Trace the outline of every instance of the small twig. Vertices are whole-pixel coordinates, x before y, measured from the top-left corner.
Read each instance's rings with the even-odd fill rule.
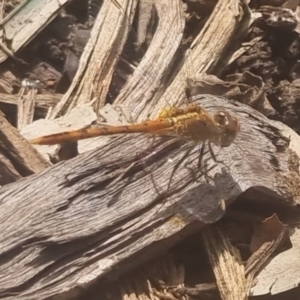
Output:
[[[0,42],[0,49],[8,56],[17,62],[24,65],[28,65],[28,63],[27,63],[23,60],[15,56],[13,52],[9,49],[8,49],[6,45]]]

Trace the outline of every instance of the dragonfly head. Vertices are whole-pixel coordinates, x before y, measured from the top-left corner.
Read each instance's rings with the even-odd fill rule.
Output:
[[[230,145],[235,139],[237,135],[240,130],[240,126],[238,121],[235,117],[231,116],[228,112],[224,111],[219,111],[215,113],[213,117],[214,121],[218,127],[218,134],[216,134],[216,138],[214,139],[214,143],[222,147],[226,147]]]

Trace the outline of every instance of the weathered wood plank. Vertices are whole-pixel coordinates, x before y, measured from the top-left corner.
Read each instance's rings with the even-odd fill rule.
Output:
[[[53,0],[44,0],[40,1],[35,0],[23,2],[9,14],[1,23],[1,30],[3,27],[3,40],[1,40],[0,51],[0,63],[6,60],[8,56],[12,56],[15,53],[31,40],[58,14],[61,7],[68,1],[64,0],[58,2]]]
[[[97,279],[103,279],[123,272],[167,249],[177,242],[183,239],[184,235],[199,229],[206,223],[218,220],[224,214],[224,200],[227,206],[245,191],[263,200],[288,205],[299,205],[299,171],[297,167],[297,155],[288,148],[286,139],[281,136],[279,123],[270,121],[262,115],[249,107],[238,103],[229,103],[223,98],[204,95],[198,97],[198,103],[209,110],[228,109],[240,119],[242,129],[235,143],[227,148],[214,148],[217,158],[224,162],[216,164],[207,152],[204,157],[209,169],[213,167],[209,174],[212,179],[207,182],[197,169],[199,151],[196,146],[185,162],[177,170],[166,202],[164,193],[174,166],[180,157],[185,154],[190,144],[165,138],[158,138],[150,154],[145,151],[151,142],[149,138],[140,134],[114,138],[105,146],[49,168],[39,174],[33,175],[0,189],[0,222],[1,226],[0,243],[0,297],[6,295],[6,299],[43,299],[85,286]]]
[[[58,103],[62,96],[61,94],[56,94],[52,95],[48,94],[37,94],[36,96],[35,94],[36,104],[35,102],[36,107],[36,111],[39,116],[45,117],[48,111],[48,109],[53,107]],[[5,104],[18,105],[18,100],[19,96],[17,94],[15,95],[0,93],[0,105]]]
[[[132,119],[136,121],[142,121],[146,119],[157,105],[159,101],[164,107],[172,101],[172,94],[168,94],[169,97],[160,102],[160,97],[167,85],[165,84],[166,78],[170,79],[168,75],[170,72],[170,66],[172,66],[172,61],[176,58],[176,54],[182,45],[182,40],[185,26],[184,9],[181,1],[167,0],[169,1],[154,1],[155,6],[158,17],[158,22],[156,32],[146,53],[132,75],[128,80],[120,92],[113,105],[121,105],[127,107],[130,112]],[[185,75],[184,80],[181,79],[181,89],[184,90]],[[178,62],[178,67],[182,65]],[[176,72],[173,69],[172,74]],[[153,113],[151,118],[154,118]]]
[[[32,148],[26,140],[20,136],[16,128],[15,128],[9,123],[0,111],[0,186],[17,180],[21,178],[35,173],[35,172],[39,172],[49,166],[49,165],[36,150]]]

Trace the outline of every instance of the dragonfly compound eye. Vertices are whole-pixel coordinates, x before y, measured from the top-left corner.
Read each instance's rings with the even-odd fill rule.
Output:
[[[214,121],[218,124],[216,125],[223,126],[228,126],[230,122],[231,117],[229,113],[224,111],[220,111],[214,114]]]
[[[224,111],[220,111],[214,114],[214,120],[219,127],[220,132],[220,136],[219,145],[223,147],[229,146],[234,140],[235,140],[236,136],[240,130],[240,126],[238,121],[235,117],[231,116],[228,112]]]

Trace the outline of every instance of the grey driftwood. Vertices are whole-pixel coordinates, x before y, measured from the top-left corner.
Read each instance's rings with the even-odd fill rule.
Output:
[[[0,298],[11,299],[45,299],[52,296],[61,296],[65,299],[79,289],[84,288],[97,280],[108,280],[143,262],[156,256],[206,224],[214,222],[221,218],[227,206],[244,192],[248,191],[248,197],[289,205],[296,205],[299,201],[299,175],[296,166],[298,156],[290,150],[288,140],[281,135],[276,124],[248,106],[230,102],[223,98],[204,95],[196,97],[198,103],[210,111],[225,109],[238,117],[241,124],[241,131],[235,143],[229,147],[221,149],[214,147],[214,151],[220,163],[214,163],[207,150],[203,160],[209,171],[207,176],[202,175],[197,168],[199,152],[197,145],[175,173],[168,195],[165,194],[172,170],[178,161],[192,145],[170,138],[157,138],[150,150],[151,139],[147,136],[139,134],[114,138],[105,146],[48,168],[44,171],[0,188]]]

